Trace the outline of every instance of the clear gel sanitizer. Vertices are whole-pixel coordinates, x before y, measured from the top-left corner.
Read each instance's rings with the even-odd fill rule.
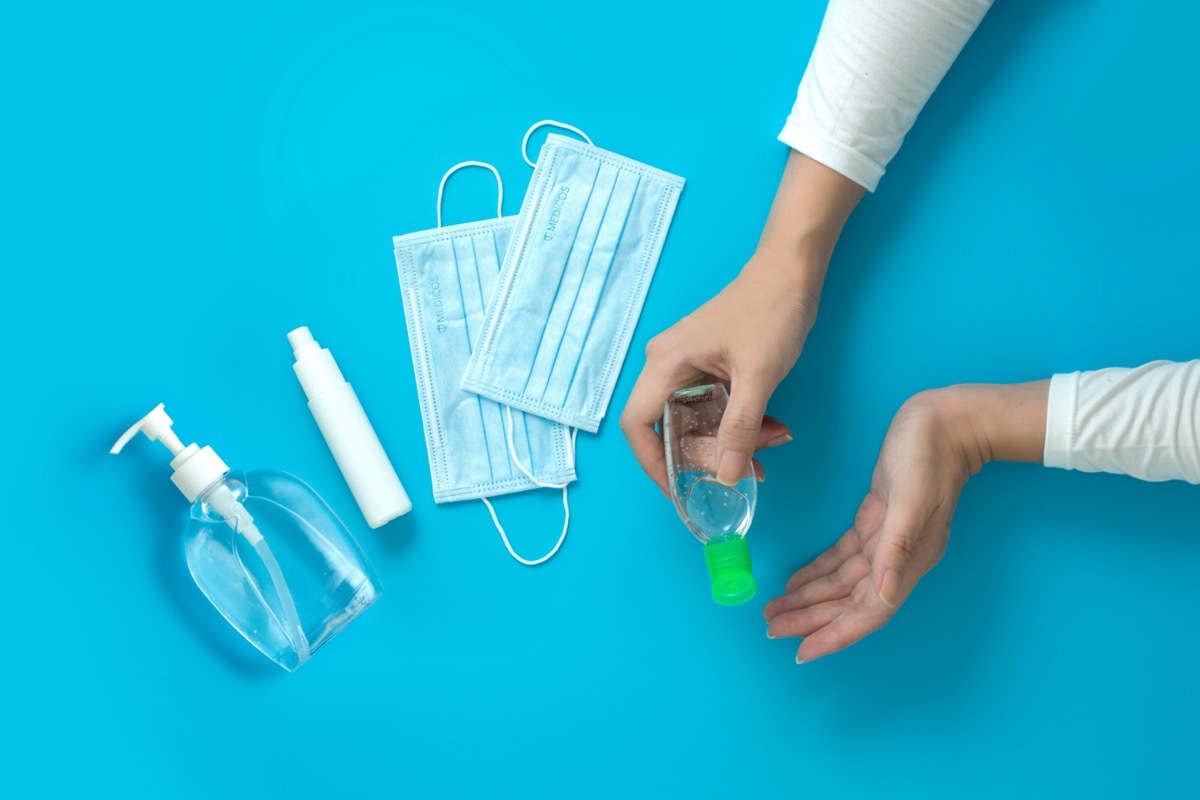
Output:
[[[752,464],[748,463],[745,474],[731,487],[717,481],[717,435],[720,422],[728,403],[728,392],[720,383],[677,390],[665,403],[663,418],[663,434],[671,497],[680,516],[690,530],[703,543],[714,601],[724,605],[738,605],[751,599],[757,591],[745,536],[752,522],[757,496],[757,483]]]
[[[380,593],[378,581],[357,543],[332,510],[306,483],[286,473],[274,471],[232,472],[210,446],[184,445],[171,429],[173,423],[161,403],[122,436],[109,452],[116,454],[139,432],[164,445],[173,455],[171,480],[193,505],[184,541],[186,559],[193,579],[212,604],[255,647],[286,670],[293,671],[373,603]]]

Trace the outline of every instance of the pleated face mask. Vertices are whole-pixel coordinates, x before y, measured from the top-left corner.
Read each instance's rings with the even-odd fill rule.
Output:
[[[494,290],[503,257],[509,245],[516,218],[501,216],[503,188],[496,168],[480,162],[464,162],[446,173],[438,190],[438,228],[395,237],[393,241],[429,459],[435,503],[479,498],[484,501],[512,556],[525,564],[541,563],[555,553],[566,535],[567,523],[555,549],[542,559],[528,561],[515,554],[487,498],[537,487],[561,488],[567,513],[566,485],[575,480],[573,432],[563,425],[513,410],[461,388],[461,377],[483,326],[484,310]],[[441,202],[447,179],[462,166],[483,166],[494,172],[501,190],[496,219],[442,227]]]
[[[546,120],[526,132],[523,152],[534,129],[549,124],[577,132],[588,141],[584,142],[552,133],[543,145],[500,272],[497,288],[488,307],[463,379],[463,388],[525,412],[595,433],[607,409],[685,180],[594,146],[581,130]]]

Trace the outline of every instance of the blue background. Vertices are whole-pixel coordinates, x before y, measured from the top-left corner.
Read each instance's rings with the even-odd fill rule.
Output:
[[[1196,357],[1196,51],[1192,12],[1146,13],[1134,4],[1076,0],[997,4],[925,112],[880,187],[855,213],[836,255],[816,330],[770,410],[793,425],[796,442],[769,453],[752,543],[761,594],[742,608],[720,608],[709,600],[700,549],[635,464],[615,423],[651,337],[717,291],[752,252],[787,152],[776,140],[811,49],[824,4],[787,2],[701,8],[692,4],[345,3],[37,3],[0,19],[4,273],[0,327],[6,377],[4,770],[6,786],[45,795],[214,796],[598,797],[619,796],[1132,796],[1200,791],[1194,760],[1200,711],[1196,489],[1017,465],[990,465],[965,489],[947,556],[886,629],[840,655],[796,667],[793,641],[767,641],[760,611],[793,571],[837,539],[852,518],[892,413],[910,393],[951,382],[1032,380],[1055,372]],[[516,214],[529,172],[517,149],[526,127],[545,116],[574,122],[602,145],[689,179],[607,420],[598,436],[580,435],[571,535],[552,563],[528,570],[507,557],[481,503],[433,505],[390,236],[433,226],[437,180],[454,161],[492,160],[509,180],[505,211]],[[118,460],[105,453],[126,425],[163,400],[185,440],[211,444],[236,468],[279,467],[305,477],[344,516],[386,584],[382,600],[294,676],[278,670],[228,629],[188,579],[180,544],[187,504],[168,481],[165,451],[141,441]],[[284,333],[304,323],[332,350],[363,400],[416,504],[412,514],[378,531],[367,530],[306,409]],[[520,551],[541,553],[557,535],[561,509],[554,491],[503,498],[497,505]],[[482,219],[494,210],[492,176],[477,170],[453,179],[446,220]]]

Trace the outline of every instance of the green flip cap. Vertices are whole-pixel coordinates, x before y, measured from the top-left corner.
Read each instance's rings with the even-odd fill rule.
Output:
[[[712,596],[717,603],[729,606],[741,604],[751,599],[756,593],[757,587],[752,572],[752,567],[747,542],[743,536],[733,535],[711,541],[704,546],[706,562],[712,585]]]

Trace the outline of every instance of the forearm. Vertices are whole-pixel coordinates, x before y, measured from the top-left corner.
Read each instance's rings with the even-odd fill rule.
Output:
[[[846,221],[865,193],[863,188],[850,179],[798,152],[791,151],[757,249],[798,260],[821,259],[827,264]]]
[[[798,152],[791,151],[755,254],[742,272],[743,279],[770,283],[774,290],[782,291],[808,307],[809,317],[814,317],[831,255],[846,221],[865,193],[864,189],[853,181]]]

